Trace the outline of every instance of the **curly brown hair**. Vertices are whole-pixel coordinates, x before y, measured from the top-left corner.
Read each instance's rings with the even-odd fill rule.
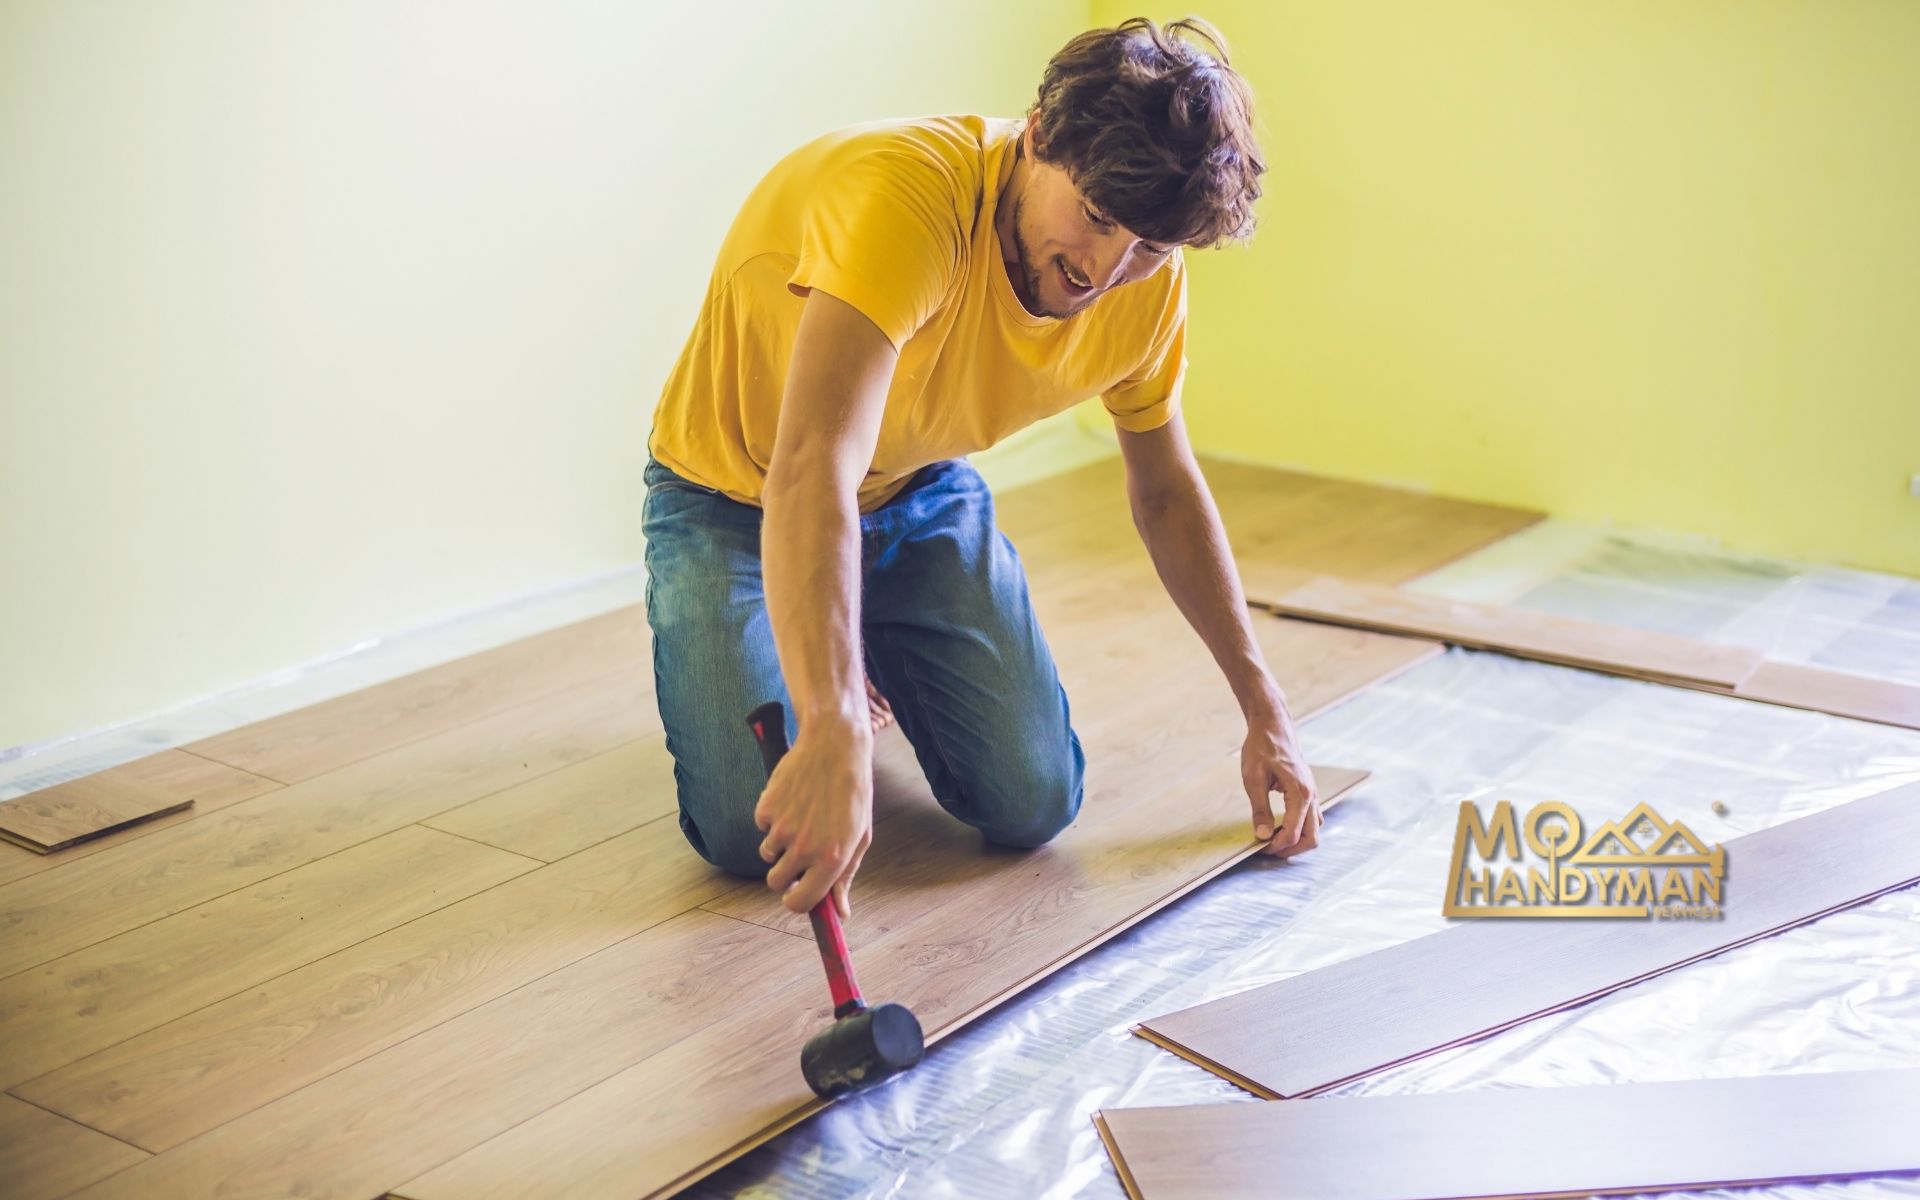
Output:
[[[1253,202],[1261,194],[1258,176],[1267,169],[1252,132],[1252,90],[1229,65],[1225,39],[1211,23],[1194,16],[1160,25],[1137,17],[1078,35],[1048,62],[1029,118],[1036,159],[1063,168],[1082,193],[1107,216],[1146,240],[1207,247],[1250,238],[1254,227]],[[1188,33],[1209,43],[1204,49],[1175,36]]]

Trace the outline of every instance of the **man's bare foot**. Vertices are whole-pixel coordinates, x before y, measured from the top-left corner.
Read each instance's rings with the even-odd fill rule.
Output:
[[[866,684],[872,730],[877,733],[892,723],[894,718],[888,703],[868,678]]]

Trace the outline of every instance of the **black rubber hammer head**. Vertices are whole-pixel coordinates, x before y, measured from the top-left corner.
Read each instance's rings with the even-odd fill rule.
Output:
[[[885,1003],[842,1017],[807,1041],[801,1055],[803,1075],[816,1094],[829,1098],[868,1087],[918,1063],[924,1052],[923,1031],[911,1011],[897,1003]]]

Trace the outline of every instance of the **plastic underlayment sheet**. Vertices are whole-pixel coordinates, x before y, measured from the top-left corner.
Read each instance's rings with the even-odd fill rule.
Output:
[[[1321,847],[1294,864],[1256,861],[1235,869],[941,1042],[916,1070],[869,1095],[839,1104],[689,1189],[691,1197],[1122,1197],[1124,1192],[1089,1120],[1095,1108],[1255,1100],[1228,1083],[1129,1034],[1134,1022],[1445,928],[1439,907],[1458,802],[1559,799],[1603,819],[1644,800],[1714,843],[1920,778],[1920,733],[1455,649],[1304,724],[1301,737],[1312,760],[1371,768],[1375,776],[1330,816]],[[1352,1083],[1328,1095],[1390,1094],[1754,1075],[1771,1072],[1920,1066],[1920,888],[1909,889],[1491,1038]],[[1631,539],[1549,520],[1417,583],[1416,589],[1763,648],[1773,657],[1920,683],[1920,581],[1749,559]],[[369,648],[366,654],[0,765],[0,799],[640,598],[643,580],[636,572]],[[1681,1194],[1762,1197],[1920,1197],[1920,1177]]]

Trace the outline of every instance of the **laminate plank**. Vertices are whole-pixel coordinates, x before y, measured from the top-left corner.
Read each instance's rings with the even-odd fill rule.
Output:
[[[1479,649],[1496,649],[1576,667],[1632,672],[1653,679],[1683,681],[1733,689],[1759,668],[1764,656],[1752,648],[1713,643],[1501,606],[1456,600],[1322,576],[1298,586],[1286,587],[1290,574],[1281,571],[1279,583],[1266,568],[1256,564],[1247,571],[1248,584],[1265,606],[1290,616],[1355,625],[1381,632],[1434,638]]]
[[[0,978],[41,963],[551,770],[591,757],[658,727],[650,679],[626,680],[616,676],[422,740],[303,783],[274,790],[195,821],[162,830],[108,853],[0,886]]]
[[[1577,1197],[1837,1180],[1920,1170],[1920,1141],[1900,1115],[1920,1111],[1920,1069],[1850,1071],[1558,1088],[1492,1087],[1437,1094],[1316,1099],[1310,1101],[1103,1110],[1094,1118],[1133,1200],[1468,1200],[1491,1197]]]
[[[536,861],[442,833],[410,826],[109,939],[0,982],[0,1085],[9,1087],[75,1061],[536,867]]]
[[[1835,806],[1725,843],[1726,877],[1721,920],[1466,920],[1442,931],[1148,1021],[1135,1028],[1139,1034],[1266,1098],[1309,1096],[1402,1063],[1466,1044],[1920,881],[1920,783]]]
[[[820,971],[816,950],[806,941],[700,912],[688,912],[636,934],[405,1041],[80,1193],[89,1200],[119,1197],[248,1195],[363,1200],[488,1138],[702,1029],[723,1013],[758,1008],[784,980]],[[698,1074],[677,1081],[676,1090],[696,1090]]]
[[[16,1094],[147,1149],[165,1151],[390,1047],[699,905],[737,882],[710,868],[689,850],[674,820],[665,817],[335,953],[13,1089]]]
[[[538,634],[192,743],[187,750],[288,784],[302,781],[392,749],[606,677],[651,678],[650,637],[643,606],[632,605]]]
[[[1251,603],[1270,611],[1373,630],[1429,638],[1653,682],[1920,730],[1920,687],[1895,681],[1764,659],[1757,650],[1497,606],[1470,603],[1307,575],[1291,567],[1255,562],[1244,569]]]
[[[1036,864],[1032,855],[984,847],[976,832],[933,808],[931,798],[877,829],[858,881],[857,919],[846,923],[848,945],[856,953],[930,917],[936,910],[979,903],[980,895],[991,894],[1008,903],[1020,903],[1026,892],[1055,883],[1050,874],[1078,889],[1102,888],[1137,869],[1140,856],[1171,852],[1193,841],[1229,846],[1190,879],[1189,891],[1240,860],[1242,851],[1255,850],[1244,814],[1237,842],[1230,828],[1187,829],[1170,823],[1166,813],[1132,795],[1126,772],[1115,770],[1090,800],[1086,819],[1099,827],[1075,838],[1071,870],[1049,871],[1061,865],[1050,857]],[[764,886],[749,883],[702,905],[704,910],[802,937],[811,937],[809,916],[787,912]],[[1351,768],[1315,765],[1323,812],[1329,812],[1370,773]],[[1131,919],[1109,931],[1108,937],[1135,922]],[[1171,894],[1157,901],[1155,907],[1177,897]]]
[[[664,746],[664,731],[656,731],[541,780],[528,781],[425,819],[421,824],[550,862],[677,811],[673,759]]]
[[[965,900],[930,906],[919,919],[864,940],[857,959],[866,995],[909,1005],[933,1042],[1254,853],[1235,761],[1218,758],[1157,799],[1120,808],[1104,803],[1125,781],[1095,778],[1088,806],[1109,816],[1076,823],[1060,840],[1026,856],[988,856]],[[734,1011],[713,1025],[394,1190],[419,1200],[564,1194],[574,1200],[668,1194],[822,1108],[796,1069],[799,1046],[825,1021],[826,999],[817,964],[793,979],[780,997],[751,1010]],[[703,1088],[688,1092],[673,1081],[698,1076]],[[854,927],[875,920],[857,906]]]
[[[121,808],[129,804],[151,806],[156,814],[140,823],[101,833],[46,855],[15,845],[0,846],[0,884],[34,874],[139,838],[159,828],[183,822],[278,789],[280,783],[179,750],[166,750],[89,775],[14,798],[6,804],[30,804],[50,809],[104,807]]]
[[[1767,660],[1731,693],[1742,698],[1912,729],[1920,729],[1920,687],[1816,667]]]
[[[9,1096],[0,1093],[0,1172],[9,1200],[54,1200],[147,1158],[145,1152]]]
[[[190,807],[191,799],[162,804],[146,798],[122,797],[99,797],[84,801],[72,800],[56,801],[35,794],[0,802],[0,838],[36,853],[48,854],[76,843]]]

